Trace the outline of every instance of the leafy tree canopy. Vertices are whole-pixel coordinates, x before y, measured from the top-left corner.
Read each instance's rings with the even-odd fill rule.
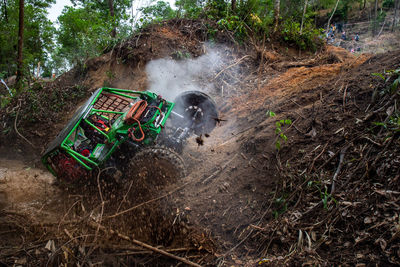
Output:
[[[49,53],[53,50],[54,46],[53,37],[55,32],[55,28],[47,17],[47,13],[46,9],[56,0],[26,0],[25,7],[24,48],[23,52],[25,71],[33,73],[35,67],[39,61],[46,70],[49,57]],[[19,22],[18,18],[19,14],[18,8],[19,0],[9,0],[4,2],[0,11],[0,77],[7,77],[15,74],[17,67],[16,61],[17,55],[18,29]]]
[[[174,10],[171,7],[169,3],[162,1],[158,1],[157,3],[149,6],[138,9],[142,12],[143,16],[140,20],[143,24],[149,23],[153,21],[158,21],[173,18],[176,14]]]

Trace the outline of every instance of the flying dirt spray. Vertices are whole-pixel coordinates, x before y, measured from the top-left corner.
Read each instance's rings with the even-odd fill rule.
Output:
[[[220,50],[214,48],[209,50],[206,54],[194,59],[174,60],[165,58],[151,61],[147,64],[146,68],[149,84],[149,90],[161,95],[166,99],[175,102],[175,107],[171,117],[178,126],[184,129],[192,129],[196,135],[207,134],[212,131],[218,119],[218,113],[216,105],[209,95],[210,93],[215,92],[215,85],[210,81],[221,68],[224,63],[222,59]],[[192,125],[194,121],[198,121],[198,127],[193,129]]]
[[[192,114],[197,110],[201,112],[202,123],[192,131],[199,137],[195,139],[200,146],[204,141],[198,142],[198,138],[201,139],[202,135],[206,137],[221,120],[216,108],[217,106],[210,97],[220,95],[219,91],[223,88],[217,84],[222,82],[215,79],[224,67],[231,64],[230,50],[223,46],[215,47],[210,48],[207,44],[207,53],[195,59],[188,59],[174,60],[169,58],[165,58],[151,61],[146,65],[146,70],[149,86],[149,90],[161,95],[168,100],[176,103],[170,121],[179,121],[175,124],[184,129],[191,128],[195,115]],[[193,101],[193,97],[189,95],[195,91],[200,92],[195,94],[202,100],[197,101]],[[218,139],[225,139],[227,132],[217,134],[219,138],[214,139],[214,143]],[[191,110],[190,109],[193,102],[203,102],[204,102]],[[230,82],[230,77],[222,75],[219,78],[223,78],[225,83]],[[230,69],[231,72],[238,72],[238,66]],[[230,120],[225,113],[222,121]],[[230,123],[230,129],[233,130],[234,124]],[[187,99],[192,99],[192,103],[188,104]],[[181,113],[183,116],[176,115]]]
[[[195,59],[176,60],[168,59],[160,59],[151,61],[147,64],[146,68],[149,84],[149,90],[158,94],[160,94],[168,100],[173,101],[177,95],[185,91],[194,91],[211,92],[214,87],[213,83],[210,83],[208,78],[215,74],[217,70],[221,68],[223,61],[219,53],[216,49],[208,50],[208,53]]]

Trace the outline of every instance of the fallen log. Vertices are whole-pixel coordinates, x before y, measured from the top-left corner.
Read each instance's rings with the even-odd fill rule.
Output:
[[[115,235],[121,239],[125,240],[145,248],[163,255],[177,260],[191,266],[201,267],[202,266],[198,264],[188,260],[185,258],[177,256],[166,251],[152,246],[150,245],[140,241],[119,233],[118,231],[110,229],[109,230],[105,227],[96,222],[91,221],[93,222],[89,222],[89,226],[94,229],[99,229],[103,231],[104,233],[108,233],[114,235]]]

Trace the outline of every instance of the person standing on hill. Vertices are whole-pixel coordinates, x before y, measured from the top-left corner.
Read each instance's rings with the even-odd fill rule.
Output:
[[[339,33],[341,33],[343,29],[342,28],[342,24],[340,23],[337,24],[337,29]]]

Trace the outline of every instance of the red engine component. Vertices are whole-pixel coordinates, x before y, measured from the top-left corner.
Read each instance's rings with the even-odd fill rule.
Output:
[[[75,182],[79,179],[84,179],[88,177],[88,173],[75,159],[68,156],[64,154],[61,153],[57,155],[57,159],[55,160],[56,170],[58,177],[67,181],[68,182]]]

